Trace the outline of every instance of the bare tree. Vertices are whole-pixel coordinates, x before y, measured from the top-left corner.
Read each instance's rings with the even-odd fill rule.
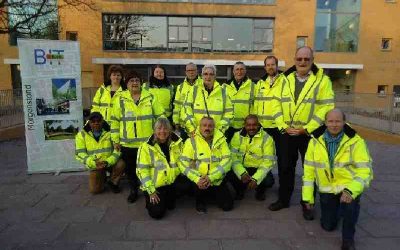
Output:
[[[59,2],[56,0],[0,0],[0,34],[13,34],[17,33],[23,35],[34,36],[48,27],[49,20],[57,21],[57,17],[58,9],[69,7],[84,11],[89,10],[96,10],[97,8],[94,0],[63,0]]]

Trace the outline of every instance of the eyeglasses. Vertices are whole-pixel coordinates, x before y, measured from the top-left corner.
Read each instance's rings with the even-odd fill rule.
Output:
[[[312,59],[310,58],[296,58],[294,59],[298,62],[305,61],[303,62],[308,62]]]

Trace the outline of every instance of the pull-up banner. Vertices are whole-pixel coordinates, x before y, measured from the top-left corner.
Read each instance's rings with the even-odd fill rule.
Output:
[[[76,161],[74,155],[75,148],[74,139],[77,132],[83,127],[82,108],[81,75],[80,54],[79,43],[74,41],[61,41],[18,39],[18,43],[21,74],[25,123],[25,134],[26,140],[28,173],[37,173],[71,171],[82,170],[83,166]]]

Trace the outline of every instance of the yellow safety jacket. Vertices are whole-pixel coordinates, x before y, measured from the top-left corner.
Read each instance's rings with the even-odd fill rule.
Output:
[[[128,90],[123,92],[113,104],[113,113],[111,127],[111,138],[114,143],[118,143],[125,147],[133,148],[137,148],[151,136],[153,132],[153,125],[158,117],[164,114],[164,110],[158,102],[158,100],[146,90],[142,88],[140,100],[138,104],[136,104]]]
[[[266,75],[258,81],[256,88],[256,95],[254,105],[253,113],[257,115],[259,119],[259,121],[263,128],[273,128],[277,127],[275,120],[278,116],[276,108],[275,109],[276,105],[280,105],[278,96],[280,95],[281,91],[282,81],[284,77],[282,74],[276,75],[276,77],[271,87],[271,79]]]
[[[300,128],[306,129],[308,133],[310,133],[319,127],[323,122],[325,118],[325,114],[329,111],[334,108],[334,93],[332,89],[332,84],[328,76],[323,73],[323,69],[319,69],[314,64],[311,69],[311,74],[308,79],[299,95],[296,103],[295,100],[295,65],[284,73],[284,78],[282,82],[282,91],[279,97],[280,101],[275,107],[277,116],[276,121],[279,130],[285,129],[289,127]]]
[[[270,136],[261,128],[255,136],[252,139],[247,133],[244,127],[242,130],[235,133],[230,144],[232,155],[232,169],[239,179],[240,179],[243,174],[247,173],[246,168],[257,168],[257,170],[252,177],[259,185],[269,172],[276,164],[275,144],[271,136]]]
[[[193,85],[189,84],[186,78],[185,79],[177,88],[176,90],[174,102],[173,117],[173,123],[176,124],[181,125],[183,128],[185,125],[183,120],[184,114],[184,110],[183,105],[185,101],[186,97],[188,93],[193,87],[193,86],[198,84],[202,82],[200,77],[198,76]]]
[[[236,129],[241,129],[244,125],[244,120],[250,113],[253,108],[255,97],[255,90],[256,84],[249,78],[248,78],[240,85],[239,90],[237,90],[233,81],[233,80],[228,84],[224,84],[223,87],[227,89],[227,92],[231,100],[233,107],[234,118],[231,123],[230,126]]]
[[[202,82],[192,88],[188,94],[184,105],[185,107],[184,117],[186,129],[189,134],[194,131],[198,126],[201,119],[205,116],[209,116],[213,118],[216,124],[216,128],[223,132],[227,130],[233,117],[233,108],[232,103],[227,93],[226,94],[226,89],[221,87],[219,83],[215,80],[213,90],[209,95],[204,86],[204,83]]]
[[[169,85],[168,87],[160,87],[160,88],[154,85],[148,83],[144,83],[143,85],[143,89],[145,89],[151,93],[158,101],[165,111],[165,113],[166,117],[170,117],[172,114],[172,103],[174,94],[173,85]]]
[[[98,112],[102,114],[104,120],[109,123],[111,124],[112,109],[113,101],[117,99],[118,97],[122,92],[122,87],[118,87],[120,88],[114,93],[113,97],[111,97],[111,85],[105,86],[103,83],[96,92],[92,102],[91,114],[93,112]]]
[[[149,138],[147,142],[142,144],[140,148],[139,147],[137,162],[136,173],[141,183],[141,189],[149,194],[153,194],[156,190],[156,188],[172,184],[180,173],[179,165],[181,164],[179,160],[183,144],[182,139],[175,134],[171,133],[169,149],[170,161],[168,162],[166,157],[160,147],[156,142],[153,135]]]
[[[120,156],[120,151],[114,150],[110,135],[110,129],[108,124],[104,121],[101,136],[97,142],[94,137],[89,125],[90,124],[86,124],[83,130],[77,133],[75,140],[75,144],[76,148],[75,152],[75,156],[78,161],[82,163],[89,169],[96,169],[96,160],[106,161],[108,163],[108,167],[111,167],[116,164]]]
[[[311,204],[314,204],[314,181],[320,193],[331,193],[336,194],[341,193],[345,188],[349,191],[354,199],[362,193],[368,186],[373,177],[372,164],[372,160],[369,154],[365,141],[349,126],[345,125],[343,138],[340,143],[334,159],[334,163],[332,167],[330,165],[327,147],[323,135],[326,129],[325,124],[314,132],[311,139],[305,156],[302,195],[303,200]]]
[[[226,174],[231,168],[231,153],[223,133],[216,129],[214,131],[214,136],[211,147],[200,133],[201,132],[197,129],[194,137],[189,138],[185,142],[182,154],[180,158],[182,164],[180,167],[182,173],[195,183],[199,181],[202,176],[208,176],[211,182],[211,185],[216,186],[220,185]]]

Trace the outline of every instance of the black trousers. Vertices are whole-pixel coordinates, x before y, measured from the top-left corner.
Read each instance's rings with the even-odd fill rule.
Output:
[[[121,157],[125,163],[126,164],[125,171],[126,174],[128,178],[131,189],[133,189],[137,190],[140,184],[137,176],[136,175],[136,162],[138,149],[136,148],[121,147]]]
[[[155,219],[159,219],[163,218],[168,208],[170,210],[175,208],[175,202],[176,198],[175,193],[175,186],[176,185],[172,184],[171,185],[161,186],[163,187],[156,188],[156,190],[160,199],[159,203],[153,205],[150,201],[150,197],[148,193],[144,191],[145,200],[146,204],[146,208],[148,211],[149,216]]]
[[[206,204],[207,199],[211,196],[215,196],[218,207],[225,211],[229,211],[233,209],[233,198],[227,186],[227,184],[225,180],[218,186],[211,186],[205,190],[199,189],[197,185],[195,183],[194,186],[196,203],[201,203]]]
[[[277,165],[279,170],[279,166],[283,163],[281,163],[281,158],[279,153],[281,149],[280,145],[281,135],[282,135],[279,130],[278,128],[265,128],[264,131],[266,131],[273,139],[274,140],[275,150],[277,158]],[[267,183],[274,183],[274,178],[272,172],[270,171],[267,176]],[[271,184],[270,186],[272,186]]]
[[[245,192],[246,188],[247,188],[247,184],[245,184],[232,172],[234,171],[229,171],[230,175],[231,175],[229,179],[231,182],[236,192]],[[266,191],[267,187],[267,178],[264,178],[262,182],[258,185],[257,184],[256,192],[259,193],[263,193]],[[246,168],[246,170],[250,176],[254,175],[254,174],[257,170],[257,168]]]
[[[297,163],[299,152],[302,159],[304,165],[304,159],[310,137],[306,135],[295,136],[291,136],[287,134],[282,134],[280,137],[280,149],[279,153],[280,161],[280,166],[278,163],[279,185],[279,200],[285,204],[289,204],[294,188],[296,163]]]

